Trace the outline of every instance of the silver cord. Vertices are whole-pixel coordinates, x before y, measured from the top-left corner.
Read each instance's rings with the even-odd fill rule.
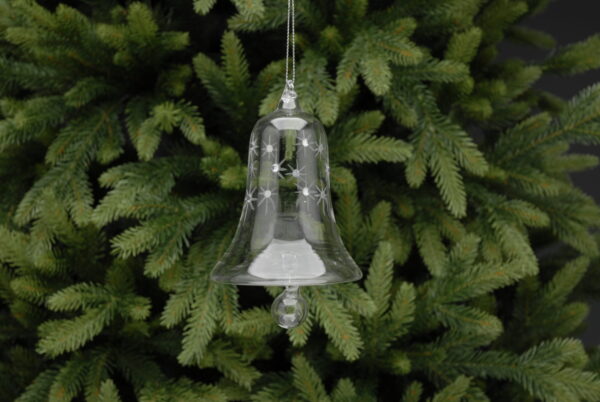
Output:
[[[291,39],[292,55],[292,76],[291,83],[293,87],[295,80],[296,71],[295,60],[295,0],[288,0],[287,25],[286,50],[286,64],[285,79],[286,83],[289,83],[288,76],[289,67],[290,39]],[[291,37],[290,36],[290,30],[291,32]]]

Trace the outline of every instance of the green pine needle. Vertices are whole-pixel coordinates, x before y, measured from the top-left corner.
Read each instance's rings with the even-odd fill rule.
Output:
[[[299,354],[292,358],[293,372],[293,379],[294,385],[307,401],[314,402],[326,402],[330,400],[325,390],[325,388],[319,376],[304,356]]]

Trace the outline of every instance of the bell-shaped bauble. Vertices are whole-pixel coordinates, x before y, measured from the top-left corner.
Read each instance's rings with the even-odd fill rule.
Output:
[[[363,275],[345,248],[336,227],[330,192],[328,149],[326,135],[322,124],[313,116],[302,111],[297,105],[294,92],[287,88],[277,110],[259,120],[256,124],[251,135],[249,152],[247,185],[241,219],[232,243],[212,272],[212,280],[239,285],[261,285],[300,286],[338,283],[358,280]]]

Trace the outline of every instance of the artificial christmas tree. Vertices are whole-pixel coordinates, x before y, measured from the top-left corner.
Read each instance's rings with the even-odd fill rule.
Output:
[[[120,4],[104,1],[58,3],[27,0],[0,0],[0,327],[0,399],[10,401],[205,401],[391,401],[600,401],[600,351],[585,349],[575,337],[587,317],[587,299],[600,296],[598,241],[589,231],[600,223],[600,208],[570,182],[568,173],[596,166],[597,158],[568,152],[570,143],[600,144],[600,85],[586,89],[568,103],[533,86],[543,74],[574,74],[600,67],[600,42],[597,37],[554,51],[540,64],[498,57],[498,45],[507,38],[543,48],[555,47],[549,35],[523,27],[527,17],[544,9],[546,0],[370,0],[324,2],[298,0],[296,41],[299,52],[296,90],[303,109],[316,115],[325,124],[329,139],[331,185],[337,223],[345,245],[366,276],[363,282],[307,289],[308,317],[302,325],[286,332],[274,324],[267,308],[280,289],[222,286],[209,281],[210,271],[230,243],[243,204],[247,172],[245,156],[252,126],[258,117],[274,110],[280,96],[285,62],[272,49],[283,49],[287,2],[279,0],[225,1],[207,0]]]

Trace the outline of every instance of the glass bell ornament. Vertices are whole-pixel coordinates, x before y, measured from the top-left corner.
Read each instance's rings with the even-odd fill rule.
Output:
[[[259,120],[252,131],[249,148],[247,185],[242,213],[237,230],[230,246],[212,271],[211,277],[214,281],[238,285],[273,286],[284,286],[285,290],[273,303],[272,314],[279,325],[285,328],[298,326],[306,316],[307,304],[300,294],[299,286],[334,284],[355,281],[362,277],[362,273],[345,248],[337,229],[331,201],[327,139],[323,126],[315,117],[302,111],[298,104],[292,81],[288,81],[277,109]]]

